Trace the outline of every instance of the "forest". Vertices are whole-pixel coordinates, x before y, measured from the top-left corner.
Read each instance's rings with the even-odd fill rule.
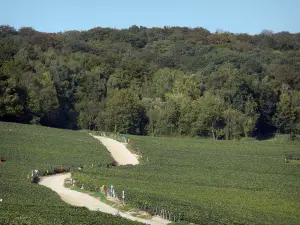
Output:
[[[288,32],[275,33],[269,30],[264,30],[258,35],[236,34],[220,30],[213,33],[203,28],[173,27],[151,28],[132,26],[127,29],[117,29],[97,27],[86,31],[68,31],[56,33],[46,33],[37,31],[30,27],[23,27],[18,30],[7,25],[1,25],[0,33],[0,121],[6,121],[40,125],[68,129],[86,129],[142,135],[165,136],[193,136],[210,137],[216,139],[232,139],[244,137],[265,137],[277,133],[290,134],[295,137],[300,136],[300,33],[292,34]]]

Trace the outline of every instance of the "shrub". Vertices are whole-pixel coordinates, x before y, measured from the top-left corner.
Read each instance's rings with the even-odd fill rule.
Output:
[[[39,183],[40,179],[41,178],[37,175],[34,175],[31,179],[32,184],[33,183],[37,183],[35,184]]]

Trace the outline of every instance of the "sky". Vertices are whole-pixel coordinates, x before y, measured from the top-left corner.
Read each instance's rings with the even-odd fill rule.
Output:
[[[300,0],[0,0],[0,25],[10,25],[17,29],[27,26],[43,32],[55,32],[71,30],[87,30],[96,27],[127,28],[133,25],[149,27],[177,26],[196,27],[203,27],[214,33],[218,29],[235,33],[243,33],[256,34],[267,28],[275,32],[287,31],[293,33],[300,32]]]

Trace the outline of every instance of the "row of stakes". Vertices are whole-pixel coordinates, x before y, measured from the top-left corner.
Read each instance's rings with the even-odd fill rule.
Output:
[[[109,185],[109,186],[105,188],[105,187],[103,184],[100,188],[99,186],[99,191],[100,193],[105,195],[119,200],[117,197],[115,190],[113,186],[114,185]],[[123,189],[122,194],[123,205],[125,202],[124,203],[125,198],[125,192]],[[71,178],[71,183],[73,187],[75,186],[76,182],[75,180]],[[82,190],[84,190],[84,185],[82,184],[80,188]]]

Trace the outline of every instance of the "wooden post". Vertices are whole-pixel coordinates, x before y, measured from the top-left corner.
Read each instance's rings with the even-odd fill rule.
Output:
[[[122,193],[123,205],[125,205],[125,193],[123,189]]]

